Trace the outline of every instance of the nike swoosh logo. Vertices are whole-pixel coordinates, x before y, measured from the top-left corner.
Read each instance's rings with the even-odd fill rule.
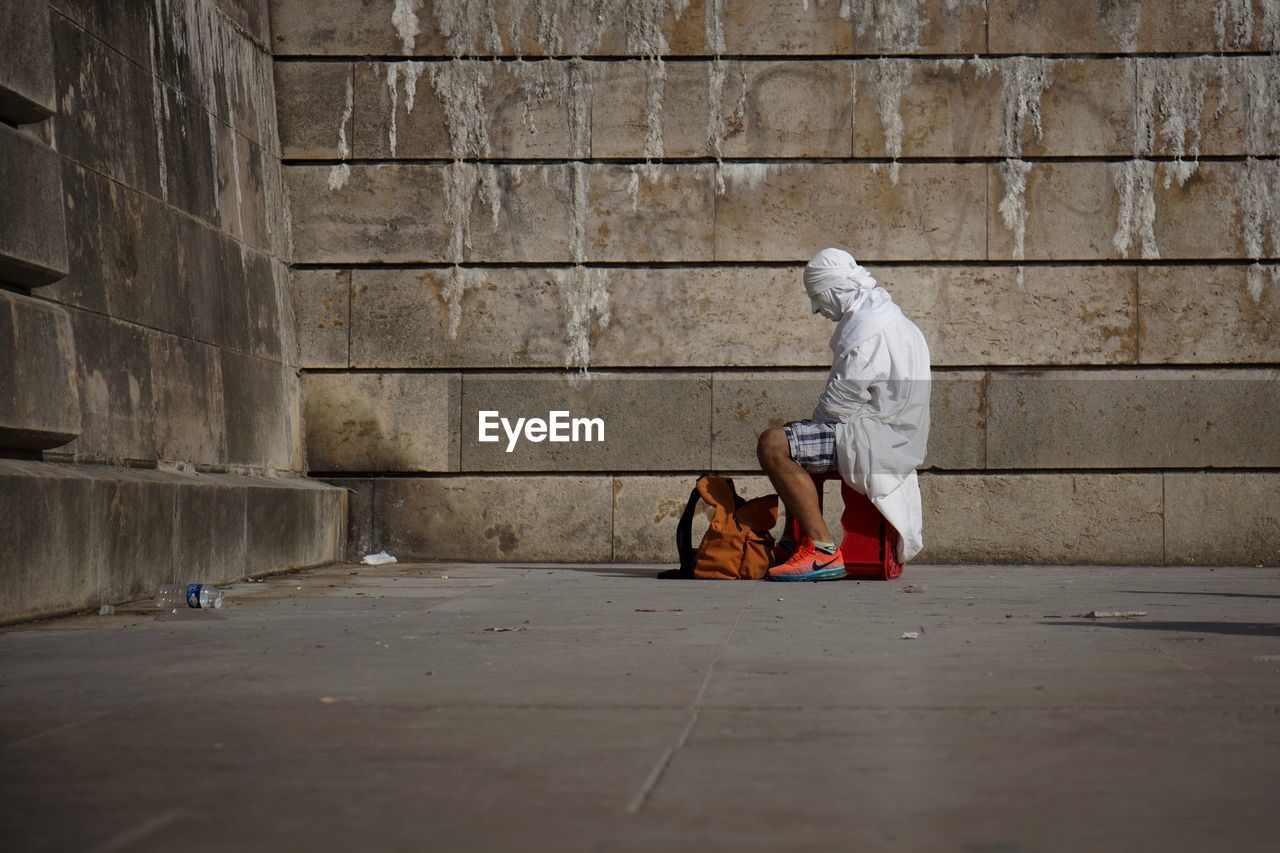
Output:
[[[815,558],[815,564],[818,568],[823,569],[828,567],[835,563],[840,558],[838,553],[832,556],[832,559],[825,563],[819,564]]]

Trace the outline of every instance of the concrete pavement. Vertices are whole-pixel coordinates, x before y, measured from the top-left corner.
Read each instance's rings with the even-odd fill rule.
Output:
[[[0,636],[0,815],[7,850],[889,850],[1274,850],[1280,818],[1280,571],[1271,568],[911,567],[900,582],[811,584],[656,582],[647,566],[338,565],[231,587],[222,611],[161,617],[147,605],[5,629]],[[1143,618],[1091,620],[1079,613],[1144,610]]]

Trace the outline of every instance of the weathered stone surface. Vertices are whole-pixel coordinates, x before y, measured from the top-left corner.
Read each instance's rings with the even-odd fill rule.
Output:
[[[725,164],[727,192],[717,200],[715,215],[715,260],[807,261],[821,246],[853,246],[859,261],[973,259],[985,257],[986,225],[977,214],[986,205],[985,167],[979,164],[901,164],[898,184],[892,184],[890,168],[855,164],[822,163],[793,165]]]
[[[276,55],[382,55],[406,53],[392,22],[395,0],[372,0],[355,5],[340,3],[316,3],[311,0],[274,0],[270,5],[271,48]],[[444,46],[440,31],[430,12],[430,5],[426,4],[417,14],[419,28],[414,47],[419,54],[443,53]]]
[[[730,0],[722,4],[725,52],[733,54],[743,53],[780,54],[831,54],[852,52],[853,47],[853,28],[846,14],[841,14],[840,4],[796,4],[770,0],[761,3]]]
[[[161,334],[150,335],[151,381],[156,409],[161,415],[155,420],[157,459],[166,462],[183,462],[201,465],[219,465],[226,457],[226,442],[223,392],[220,359],[215,348],[198,342]]]
[[[299,352],[299,366],[306,368],[347,367],[351,317],[351,282],[353,273],[349,270],[293,270],[290,274],[292,303],[296,318]]]
[[[75,346],[69,317],[65,308],[7,291],[0,291],[0,448],[41,449],[59,446],[75,438],[81,430],[80,404],[77,389]]]
[[[986,46],[986,16],[984,3],[949,0],[926,0],[912,5],[859,0],[851,4],[841,3],[841,17],[851,17],[854,24],[854,53],[952,53],[971,54],[982,52]]]
[[[640,36],[634,20],[630,38],[624,28],[625,16],[588,3],[565,4],[554,17],[540,18],[537,4],[494,4],[492,22],[484,7],[464,7],[457,21],[447,25],[437,17],[431,3],[409,8],[417,31],[406,28],[402,37],[393,23],[393,0],[375,0],[350,8],[340,4],[317,5],[296,0],[281,0],[272,4],[273,49],[279,55],[315,55],[336,54],[429,56],[472,55],[531,56],[549,55],[634,55],[642,51],[636,42]],[[663,53],[705,53],[705,0],[695,0],[678,8],[673,3],[665,8],[660,26]]]
[[[345,478],[324,478],[324,482],[346,491],[347,510],[345,544],[343,559],[349,562],[359,562],[365,555],[382,550],[374,541],[373,519],[375,479]]]
[[[1236,39],[1231,26],[1225,41],[1215,35],[1215,12],[1219,5],[1198,0],[1171,0],[1158,4],[1136,0],[1080,0],[1047,4],[1034,0],[988,0],[989,34],[988,49],[993,53],[1032,53],[1181,52],[1255,50],[1262,46],[1261,14],[1255,14],[1252,38]]]
[[[789,421],[808,419],[825,384],[826,373],[819,371],[800,372],[738,373],[718,373],[713,376],[713,401],[711,423],[712,450],[711,468],[715,470],[760,470],[756,455],[756,445],[759,434],[767,428],[780,426]]]
[[[295,260],[330,262],[431,262],[471,260],[500,261],[565,261],[568,257],[570,217],[568,168],[564,166],[493,166],[466,163],[447,166],[405,165],[353,165],[347,179],[331,190],[331,167],[295,166],[285,169],[293,220]],[[452,257],[451,241],[465,252],[465,257]],[[456,210],[467,211],[466,217],[457,216]]]
[[[85,518],[79,535],[88,539],[91,551],[87,561],[72,568],[92,575],[94,600],[83,602],[88,605],[154,596],[161,583],[188,580],[177,576],[191,555],[175,532],[181,482],[174,474],[154,470],[110,468],[90,469],[82,468],[92,483],[90,494],[90,514]],[[80,466],[57,466],[61,468],[75,468]]]
[[[212,279],[213,264],[205,255],[212,252],[215,244],[212,232],[192,220],[174,215],[158,202],[70,161],[64,163],[62,181],[65,192],[69,246],[69,272],[66,278],[45,292],[61,301],[182,336],[193,335],[194,328],[189,287],[199,293],[222,286]],[[167,247],[165,251],[156,251],[157,244]]]
[[[152,40],[149,26],[154,10],[153,4],[126,3],[103,3],[98,0],[51,0],[46,4],[49,8],[94,36],[148,71],[152,68]]]
[[[6,520],[0,527],[0,549],[7,555],[22,555],[22,559],[6,559],[0,574],[0,619],[11,622],[87,602],[95,593],[96,573],[93,569],[95,539],[86,532],[86,520],[92,517],[93,481],[75,467],[0,458],[0,516]]]
[[[657,156],[676,157],[705,157],[712,153],[708,143],[709,101],[708,63],[698,62],[667,63],[660,70],[653,62],[637,61],[591,63],[591,155],[596,158]],[[648,94],[651,84],[660,92],[659,148],[651,151],[647,118]]]
[[[300,432],[298,394],[291,370],[278,363],[226,350],[220,350],[228,465],[282,471],[301,470],[297,450],[302,444],[295,433]]]
[[[152,461],[156,460],[155,417],[148,333],[139,327],[82,311],[69,311],[75,344],[77,380],[82,427],[79,437],[64,448],[78,459],[104,461]]]
[[[235,182],[233,155],[239,153],[230,143],[234,134],[230,128],[213,119],[200,103],[175,91],[166,84],[156,83],[160,90],[161,108],[152,112],[160,159],[160,198],[203,221],[222,225],[225,230],[235,233],[226,220],[228,213],[237,213],[251,203],[248,188]],[[251,144],[242,138],[240,142],[247,151]],[[136,120],[145,121],[145,116],[137,116]]]
[[[243,478],[225,474],[183,474],[180,483],[174,527],[175,548],[182,561],[171,567],[164,580],[176,583],[196,582],[204,578],[230,580],[243,575],[246,558],[246,492]]]
[[[723,154],[727,157],[847,157],[853,152],[853,77],[851,63],[844,61],[790,61],[733,61],[725,64],[720,104],[724,123]]]
[[[8,460],[0,460],[0,515],[8,522],[0,528],[0,547],[6,553],[24,555],[0,571],[0,621],[11,621],[148,596],[162,583],[225,582],[255,573],[337,560],[344,522],[342,490],[313,482]],[[256,514],[247,513],[248,496],[253,494]]]
[[[485,165],[473,166],[465,166],[479,183],[480,189],[471,196],[466,231],[465,260],[491,262],[561,262],[571,259],[570,243],[572,227],[570,167],[565,165]]]
[[[454,62],[429,62],[359,63],[355,70],[355,98],[360,107],[355,113],[353,150],[356,157],[397,157],[442,158],[480,155],[509,158],[564,158],[573,156],[570,118],[575,97],[581,98],[584,122],[588,121],[590,91],[575,94],[570,79],[568,62],[557,60],[509,63],[462,60]],[[448,112],[441,94],[475,89],[477,101],[451,107],[460,111],[478,108],[484,116],[473,137],[461,126],[466,117]],[[584,77],[596,62],[584,65]],[[336,140],[336,129],[329,133]]]
[[[303,381],[304,417],[308,470],[325,472],[375,472],[458,471],[460,433],[459,416],[460,377],[456,374],[324,374],[307,374]]]
[[[712,469],[717,470],[759,470],[755,447],[759,434],[768,428],[781,426],[789,421],[809,419],[825,384],[826,372],[789,372],[763,373],[718,373],[713,376],[712,449]],[[985,374],[977,372],[935,372],[932,377],[931,398],[931,429],[925,467],[967,469],[984,467],[985,408],[983,395]]]
[[[439,63],[397,62],[364,62],[355,64],[354,73],[355,100],[361,107],[354,111],[348,133],[354,157],[403,158],[446,158],[450,156],[450,135],[446,112],[432,84],[432,70],[439,67]],[[479,73],[492,67],[486,63],[468,61],[459,63],[462,73]],[[330,121],[328,134],[336,145],[338,121]],[[484,126],[486,133],[492,122],[486,102]],[[341,88],[336,94],[329,97],[341,97]],[[474,156],[480,152],[469,151],[468,156]],[[459,127],[457,131],[461,136],[466,133]]]
[[[1280,475],[1273,472],[1197,473],[1168,473],[1164,474],[1165,516],[1165,563],[1172,565],[1280,565]]]
[[[896,133],[901,155],[906,157],[1123,155],[1133,152],[1133,116],[1134,70],[1126,60],[1054,60],[1048,67],[1049,84],[1038,98],[1034,97],[1023,109],[1032,112],[1032,118],[1013,113],[1017,106],[1006,98],[1006,78],[1016,78],[1026,60],[994,57],[976,61],[960,59],[934,60],[895,59],[861,60],[853,63],[857,95],[854,117],[854,154],[867,157],[893,156],[887,140]],[[1032,120],[1038,115],[1042,137],[1038,137]],[[895,84],[900,74],[905,81],[900,94]],[[1023,94],[1011,85],[1013,97]]]
[[[1025,258],[1034,259],[1097,259],[1127,257],[1137,258],[1153,251],[1163,258],[1231,258],[1244,256],[1236,184],[1244,178],[1244,163],[1203,162],[1183,187],[1179,187],[1169,163],[1155,165],[1151,184],[1154,215],[1149,236],[1144,240],[1142,220],[1143,192],[1133,190],[1134,222],[1119,228],[1125,200],[1116,187],[1122,186],[1125,163],[1073,162],[1034,163],[1026,178]],[[1014,232],[1004,224],[997,200],[1006,194],[1000,165],[990,166],[989,251],[990,258],[1014,258]],[[1127,252],[1121,252],[1115,243],[1118,231],[1128,236]]]
[[[678,558],[675,543],[676,526],[697,478],[693,476],[626,476],[613,478],[613,560],[617,562],[653,562],[677,564]],[[830,531],[839,536],[839,516],[843,509],[838,482],[824,483],[824,518]],[[774,493],[774,488],[765,476],[732,477],[735,489],[742,498],[749,499]],[[697,547],[709,524],[710,507],[704,503],[695,514],[691,530],[693,545]],[[776,539],[783,533],[786,514],[780,504],[777,524],[772,532]]]
[[[286,159],[335,159],[343,157],[340,139],[345,133],[350,157],[353,129],[350,123],[354,109],[354,67],[352,63],[330,62],[277,62],[274,66],[274,75],[281,154]]]
[[[1052,372],[994,372],[987,387],[987,464],[993,468],[1280,467],[1280,446],[1274,439],[1275,424],[1280,421],[1280,372],[1268,370]]]
[[[1039,107],[1044,138],[1038,138],[1029,123],[1023,129],[1022,153],[1031,156],[1100,155],[1124,155],[1132,152],[1134,135],[1133,121],[1135,73],[1131,64],[1123,60],[1071,60],[1053,64],[1049,76],[1049,84],[1041,96]]]
[[[830,366],[830,322],[812,314],[802,284],[800,268],[696,267],[682,268],[612,269],[605,271],[611,318],[607,328],[593,330],[590,363],[601,366],[694,367],[786,366]]]
[[[15,125],[43,120],[51,114],[55,106],[53,60],[49,23],[49,8],[46,0],[11,0],[7,3],[5,27],[0,28],[0,117]]]
[[[1089,266],[1026,268],[1020,287],[1016,269],[1005,267],[876,267],[870,269],[927,336],[934,365],[1131,363],[1136,359],[1135,269]],[[591,326],[590,365],[601,367],[829,367],[829,322],[811,314],[798,269],[700,266],[683,268],[622,268],[591,270],[608,294],[610,324]],[[572,288],[565,270],[537,268],[465,269],[456,337],[449,336],[448,270],[357,270],[353,273],[351,358],[353,367],[563,367],[575,327],[567,307]],[[304,308],[315,298],[335,301],[315,322],[328,325],[330,309],[342,313],[340,285],[296,297]],[[345,357],[345,332],[332,328],[333,357]],[[316,280],[330,281],[334,272],[315,272]]]
[[[1162,487],[1160,474],[1116,474],[932,474],[920,476],[924,514],[923,534],[925,547],[916,562],[1066,564],[1160,564],[1163,560]]]
[[[1274,285],[1262,287],[1255,295],[1248,284],[1248,268],[1243,266],[1144,266],[1138,268],[1139,299],[1141,318],[1139,349],[1140,360],[1145,363],[1280,363],[1280,293]],[[1266,281],[1280,281],[1280,273],[1274,265],[1265,265],[1259,275]]]
[[[212,0],[220,10],[241,29],[248,33],[253,39],[269,50],[269,29],[268,0]]]
[[[1236,155],[1245,153],[1245,134],[1249,70],[1256,59],[1241,57],[1200,56],[1143,58],[1134,61],[1139,104],[1150,113],[1150,139],[1140,138],[1140,153],[1169,156],[1179,155],[1191,160],[1197,153],[1208,155]],[[1187,92],[1189,104],[1184,105],[1177,94]],[[1197,92],[1202,96],[1202,103],[1193,97]]]
[[[245,483],[245,565],[242,573],[255,574],[325,564],[343,558],[347,496],[345,491],[311,480],[292,478],[267,479],[241,478]]]
[[[215,221],[224,232],[259,250],[281,252],[283,244],[277,245],[275,230],[283,231],[283,224],[269,209],[269,204],[277,202],[281,196],[267,187],[266,182],[274,179],[280,167],[278,157],[269,153],[226,125],[218,123],[215,127],[219,138],[216,149],[217,161],[217,216]],[[208,180],[202,169],[196,180]]]
[[[440,168],[420,165],[354,165],[346,182],[336,189],[330,189],[331,166],[289,166],[283,171],[292,215],[294,260],[300,262],[448,262],[449,223],[444,218],[444,174]]]
[[[292,316],[281,316],[281,303],[288,300],[287,279],[283,274],[277,279],[274,261],[267,255],[246,248],[229,240],[227,244],[238,251],[244,277],[248,341],[246,351],[263,358],[280,361],[284,354],[285,341],[293,339],[294,329],[284,329],[286,324],[291,326],[297,322]]]
[[[854,61],[852,71],[857,98],[854,104],[852,151],[858,157],[890,157],[886,123],[901,122],[899,145],[902,156],[1001,156],[1001,76],[998,70],[991,74],[979,74],[977,63],[960,59],[945,61],[899,59]],[[894,109],[892,80],[897,72],[903,75],[906,81]]]
[[[1202,164],[1181,189],[1172,174],[1172,164],[1163,164],[1157,170],[1154,184],[1156,209],[1154,233],[1161,258],[1232,258],[1247,257],[1239,198],[1243,184],[1246,180],[1246,164],[1241,162],[1207,162]]]
[[[465,471],[507,471],[698,470],[705,468],[711,457],[710,436],[706,428],[711,402],[711,380],[708,375],[684,373],[674,375],[629,373],[621,374],[595,374],[586,379],[544,374],[464,375],[462,386],[462,435],[461,468]],[[591,441],[529,442],[523,435],[510,453],[503,428],[496,424],[491,433],[499,439],[492,442],[479,442],[478,412],[494,410],[514,424],[519,417],[548,419],[551,411],[568,411],[570,418],[597,418],[603,420],[603,442],[595,431]]]
[[[488,268],[462,270],[456,329],[450,334],[451,297],[446,294],[454,273],[447,269],[403,270],[356,270],[352,272],[351,321],[351,366],[358,368],[418,367],[561,367],[567,364],[571,330],[569,275],[565,270],[530,268]]]
[[[667,165],[653,166],[596,165],[586,170],[590,182],[585,226],[587,258],[591,260],[626,261],[713,261],[713,236],[717,220],[713,167],[708,165]]]
[[[571,122],[576,102],[584,113],[589,113],[591,106],[586,92],[575,92],[567,61],[545,61],[533,63],[501,63],[491,68],[490,83],[485,93],[484,105],[489,118],[487,130],[491,156],[521,158],[573,157],[575,153]],[[589,117],[583,116],[582,155],[587,152]],[[459,153],[451,147],[450,154]]]
[[[979,469],[986,466],[987,388],[989,374],[976,371],[936,371],[932,372],[930,407],[931,423],[927,453],[922,467],[935,470],[958,469]]]
[[[929,345],[933,365],[1099,364],[1134,363],[1137,357],[1136,269],[1110,266],[1032,266],[1020,270],[1007,267],[915,267],[871,268],[872,272],[922,331]]]
[[[37,287],[61,278],[69,270],[62,200],[60,166],[57,154],[53,149],[0,122],[0,184],[4,189],[0,196],[0,280],[27,287]]]
[[[140,67],[109,48],[72,23],[55,14],[52,27],[58,102],[54,123],[58,149],[61,154],[134,189],[140,190],[158,198],[162,195],[156,124],[145,119],[153,116],[153,88],[151,76]]]
[[[444,560],[589,562],[611,560],[611,478],[603,476],[535,476],[527,477],[473,477],[379,478],[375,492],[375,541],[401,559],[440,559]]]
[[[249,139],[278,154],[271,55],[217,7],[226,0],[201,0],[197,2],[168,2],[157,8],[152,39],[155,75],[197,101],[211,114]]]
[[[1027,174],[1023,204],[1026,210],[1023,257],[1029,259],[1101,259],[1119,257],[1113,241],[1117,226],[1119,203],[1113,181],[1113,173],[1120,165],[1097,162],[1041,162],[1033,164]],[[1015,259],[1015,231],[1006,225],[999,207],[1006,192],[1001,164],[989,166],[988,244],[987,258]]]

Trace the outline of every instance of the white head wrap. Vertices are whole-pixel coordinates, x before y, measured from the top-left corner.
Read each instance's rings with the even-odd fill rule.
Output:
[[[805,267],[803,277],[805,288],[814,305],[820,307],[823,315],[833,320],[857,308],[865,296],[877,287],[876,279],[846,251],[836,248],[826,248],[813,257]]]
[[[836,248],[826,248],[812,258],[804,269],[804,282],[806,290],[811,297],[829,289],[837,287],[859,291],[870,290],[878,286],[875,278],[846,251]]]

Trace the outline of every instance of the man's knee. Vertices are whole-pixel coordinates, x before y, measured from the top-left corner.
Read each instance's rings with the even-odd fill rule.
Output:
[[[767,467],[773,463],[790,458],[789,447],[785,432],[780,428],[775,427],[767,429],[759,435],[757,446],[757,453],[758,459],[763,466]]]

